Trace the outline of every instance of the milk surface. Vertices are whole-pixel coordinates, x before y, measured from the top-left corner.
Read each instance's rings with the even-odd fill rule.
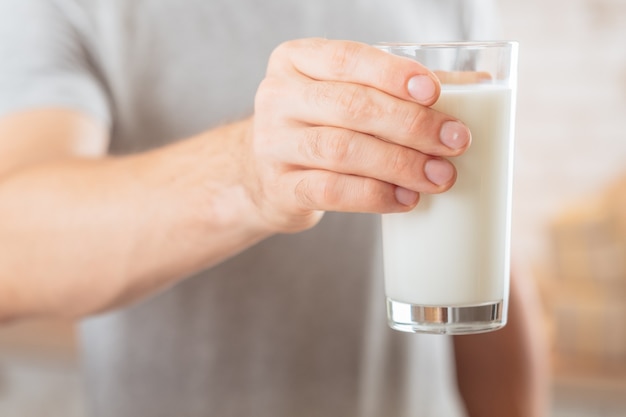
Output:
[[[458,118],[468,126],[472,133],[472,144],[465,154],[451,159],[458,171],[457,182],[450,191],[436,195],[422,194],[418,206],[409,213],[384,215],[382,219],[386,295],[392,300],[412,304],[432,306],[463,306],[502,301],[508,292],[510,240],[510,215],[512,168],[512,91],[509,87],[488,85],[443,86],[441,97],[433,108]]]

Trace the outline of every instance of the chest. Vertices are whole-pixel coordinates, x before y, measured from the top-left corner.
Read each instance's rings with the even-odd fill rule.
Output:
[[[459,37],[458,12],[451,0],[325,0],[306,2],[282,0],[250,1],[160,0],[138,0],[131,2],[120,0],[96,0],[92,15],[95,31],[92,37],[96,53],[95,60],[108,90],[114,118],[113,151],[140,150],[193,134],[209,127],[248,116],[252,113],[255,91],[265,72],[268,57],[276,46],[286,40],[305,37],[320,37],[355,40],[369,43],[398,40],[450,39]]]

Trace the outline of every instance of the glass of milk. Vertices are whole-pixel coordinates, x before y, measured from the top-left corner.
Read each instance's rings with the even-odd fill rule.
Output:
[[[506,325],[509,284],[513,145],[518,44],[514,42],[454,42],[430,44],[377,44],[382,50],[416,60],[436,73],[442,83],[441,96],[432,108],[458,118],[468,126],[472,134],[472,145],[463,155],[450,159],[457,168],[457,181],[450,191],[436,195],[422,194],[418,206],[410,213],[382,215],[385,282],[388,322],[391,327],[400,331],[451,334],[479,333],[498,329]]]

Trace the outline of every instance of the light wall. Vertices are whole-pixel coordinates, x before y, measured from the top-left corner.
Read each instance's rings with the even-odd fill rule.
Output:
[[[500,0],[501,30],[503,38],[520,40],[520,62],[514,205],[514,248],[518,255],[536,262],[546,256],[548,245],[545,228],[550,220],[569,205],[578,203],[599,191],[617,175],[626,175],[626,0]]]

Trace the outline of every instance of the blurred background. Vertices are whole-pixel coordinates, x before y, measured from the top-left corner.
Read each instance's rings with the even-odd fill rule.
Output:
[[[537,324],[537,332],[547,332],[551,344],[553,383],[552,417],[626,416],[626,46],[626,0],[500,0],[502,38],[520,40],[520,71],[518,107],[513,230],[514,257],[539,287],[544,311],[544,321]],[[49,416],[84,417],[73,323],[52,321],[26,323],[0,328],[0,417],[34,417]]]
[[[544,308],[545,324],[551,344],[553,376],[554,416],[626,416],[626,46],[626,1],[620,0],[500,0],[504,37],[520,40],[520,70],[516,156],[513,239],[514,253],[538,284]]]

